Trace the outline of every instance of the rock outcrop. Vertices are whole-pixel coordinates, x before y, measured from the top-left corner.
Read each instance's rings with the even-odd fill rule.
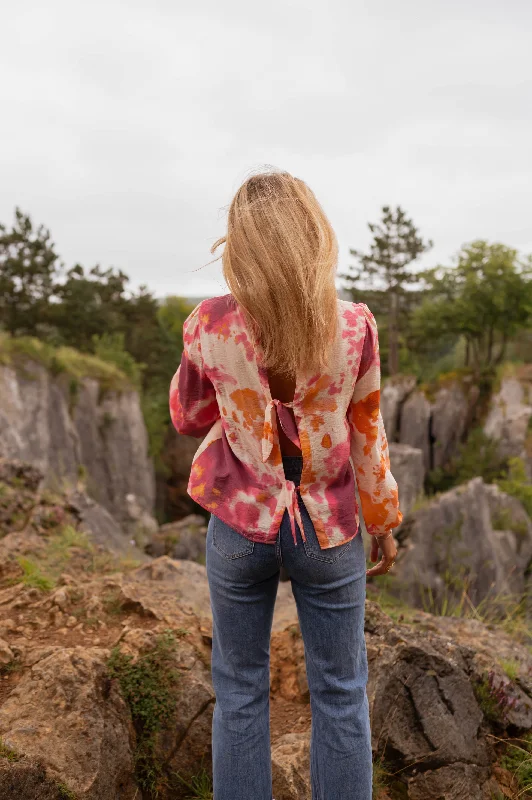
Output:
[[[487,417],[484,426],[485,433],[499,444],[499,452],[503,458],[517,457],[522,458],[527,467],[529,477],[532,481],[532,365],[516,368],[514,375],[502,379],[500,387],[492,399]]]
[[[191,780],[210,769],[212,716],[215,700],[209,668],[212,626],[206,570],[200,563],[162,557],[139,566],[96,560],[97,553],[88,549],[75,513],[67,498],[39,496],[35,469],[5,464],[0,483],[0,546],[10,543],[0,555],[0,797],[58,800],[74,795],[79,800],[138,800],[156,789],[160,800],[182,800],[190,796]],[[506,740],[532,731],[532,657],[530,649],[499,627],[473,619],[441,617],[403,606],[390,617],[370,598],[366,603],[365,633],[369,665],[368,697],[370,702],[377,797],[390,800],[489,800],[499,792],[499,778],[510,787],[513,777],[496,765]],[[304,647],[290,585],[279,586],[271,646],[271,707],[273,787],[276,800],[308,800],[310,792],[309,759],[310,709]],[[464,499],[451,498],[438,512],[451,524],[459,517],[456,504],[473,519],[480,508],[474,501],[481,494],[493,517],[523,521],[499,491],[474,482],[466,487]],[[524,555],[530,547],[531,531],[522,527],[520,548],[511,538],[517,531],[502,531],[498,556]],[[155,713],[160,724],[145,727]],[[412,534],[405,527],[403,545]],[[33,553],[37,568],[28,568]]]
[[[383,402],[382,411],[386,430],[389,441],[407,445],[422,451],[425,472],[445,465],[456,453],[460,444],[466,436],[479,395],[479,389],[467,375],[460,379],[451,377],[430,390],[415,389],[415,380],[410,376],[399,376],[385,382],[382,391]]]
[[[132,389],[117,391],[104,390],[98,381],[91,378],[75,379],[63,374],[54,376],[42,365],[28,358],[16,366],[0,365],[0,456],[23,460],[35,466],[44,474],[47,487],[75,486],[81,477],[85,480],[89,494],[112,513],[120,522],[127,521],[127,496],[133,493],[146,511],[153,511],[155,495],[154,471],[148,452],[148,439],[137,392]]]
[[[421,607],[433,603],[436,610],[464,602],[465,591],[469,602],[475,605],[488,600],[495,603],[497,599],[509,596],[518,599],[524,595],[529,580],[528,572],[532,559],[532,524],[520,502],[500,491],[498,487],[484,484],[480,477],[434,498],[412,514],[397,534],[400,547],[391,587],[409,604]]]
[[[405,518],[423,492],[424,480],[424,467],[422,451],[405,444],[390,443],[389,447],[391,468],[398,485],[401,509]]]

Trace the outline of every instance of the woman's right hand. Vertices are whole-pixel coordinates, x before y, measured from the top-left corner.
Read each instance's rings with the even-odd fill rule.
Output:
[[[366,576],[369,577],[385,574],[389,571],[393,564],[397,555],[397,547],[392,533],[379,537],[373,534],[371,546],[370,556],[371,562],[376,562],[378,558],[380,549],[382,556],[380,561],[373,567],[366,571]]]

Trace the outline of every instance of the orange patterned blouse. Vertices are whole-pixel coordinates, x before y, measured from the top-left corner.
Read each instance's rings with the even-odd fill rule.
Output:
[[[380,361],[376,321],[366,305],[338,300],[339,329],[327,372],[297,376],[293,402],[285,403],[272,398],[260,348],[253,345],[243,314],[232,294],[201,301],[184,322],[184,349],[179,367],[170,385],[170,407],[172,422],[179,433],[204,438],[194,456],[187,492],[197,503],[249,539],[266,543],[275,542],[285,509],[288,509],[295,544],[295,522],[304,536],[298,501],[298,493],[312,520],[322,550],[352,540],[359,530],[359,512],[355,495],[355,479],[358,485],[364,520],[369,534],[383,534],[401,523],[396,480],[391,473],[387,440],[380,411]],[[285,479],[277,427],[277,423],[302,450],[303,466],[300,487]],[[293,408],[297,429],[285,407]]]

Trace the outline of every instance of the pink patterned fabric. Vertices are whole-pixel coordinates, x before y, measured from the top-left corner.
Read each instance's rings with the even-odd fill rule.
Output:
[[[272,398],[260,348],[254,347],[242,313],[232,294],[201,301],[184,323],[184,352],[170,388],[171,420],[179,433],[203,438],[193,460],[187,493],[201,506],[253,541],[274,543],[285,509],[289,512],[293,536],[296,544],[295,522],[304,536],[298,501],[299,494],[313,522],[321,549],[342,544],[356,535],[360,520],[354,489],[357,480],[364,519],[369,534],[383,534],[401,523],[397,485],[390,471],[388,445],[380,411],[380,366],[377,325],[367,305],[338,300],[339,329],[327,372],[297,375],[293,402],[287,404]],[[303,466],[300,487],[285,479],[277,423],[302,450]],[[293,408],[295,425],[287,407]]]

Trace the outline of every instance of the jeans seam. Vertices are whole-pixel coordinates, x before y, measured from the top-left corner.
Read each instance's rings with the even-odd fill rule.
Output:
[[[281,545],[281,539],[280,535],[278,535],[276,540],[275,547],[276,558],[277,562],[280,567],[283,566],[282,556]]]

